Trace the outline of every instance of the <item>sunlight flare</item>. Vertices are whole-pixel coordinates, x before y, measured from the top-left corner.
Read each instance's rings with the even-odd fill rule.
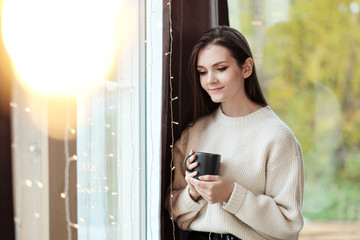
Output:
[[[5,0],[3,8],[2,33],[6,47],[13,62],[19,82],[24,86],[43,95],[71,96],[83,92],[87,92],[102,83],[106,74],[111,66],[117,51],[117,44],[120,38],[119,31],[119,15],[121,7],[118,0],[93,0],[87,1],[83,0],[73,1],[65,0],[61,1],[37,0],[32,1],[24,0]]]

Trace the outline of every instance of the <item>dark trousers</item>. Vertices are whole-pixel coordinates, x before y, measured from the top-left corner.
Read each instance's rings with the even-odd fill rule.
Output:
[[[192,231],[189,235],[188,240],[242,240],[231,234],[223,234],[215,233],[203,232]]]

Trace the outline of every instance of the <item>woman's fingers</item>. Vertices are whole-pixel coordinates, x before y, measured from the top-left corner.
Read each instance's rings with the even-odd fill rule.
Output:
[[[185,181],[187,182],[189,189],[189,193],[190,195],[194,201],[197,201],[200,196],[196,189],[191,182],[193,182],[194,178],[198,173],[197,171],[191,172],[186,171]]]
[[[187,162],[190,164],[193,162],[194,162],[195,158],[196,160],[196,155],[194,155],[194,150],[192,149],[189,154],[189,155],[193,155],[192,156],[188,158]]]
[[[199,173],[197,171],[191,172],[186,171],[186,177],[189,177],[193,178]]]
[[[194,168],[198,166],[198,162],[191,162],[191,163],[188,168],[189,170],[193,170]]]
[[[201,176],[199,181],[198,181],[194,179],[189,179],[191,184],[195,187],[199,194],[210,203],[224,202],[228,201],[232,193],[234,187],[233,183],[220,176],[217,176],[207,175],[205,176]]]
[[[198,164],[197,162],[194,162],[196,158],[196,155],[193,155],[191,154],[194,154],[194,150],[192,148],[189,153],[189,155],[192,155],[192,156],[187,159],[186,161],[186,165],[189,170],[193,170]]]
[[[204,176],[200,176],[199,179],[199,180],[204,181],[210,182],[212,181],[216,181],[220,179],[221,178],[217,175],[202,175]]]
[[[196,155],[192,155],[192,156],[188,158],[188,161],[190,164],[193,163],[196,158]]]

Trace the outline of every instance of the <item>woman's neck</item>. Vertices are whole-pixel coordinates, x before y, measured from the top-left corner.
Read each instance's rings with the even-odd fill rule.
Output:
[[[229,104],[231,103],[222,102],[220,106],[222,111],[226,116],[233,117],[238,117],[247,115],[261,108],[262,107],[258,104],[251,101],[247,98],[242,99],[244,100],[234,103]]]

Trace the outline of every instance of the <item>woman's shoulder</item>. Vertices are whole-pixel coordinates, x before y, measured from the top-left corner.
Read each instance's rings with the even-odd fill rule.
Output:
[[[195,141],[203,134],[210,122],[212,122],[212,119],[214,119],[214,115],[213,114],[209,114],[209,115],[202,117],[196,121],[194,122],[189,123],[185,129],[181,132],[181,136],[177,142],[181,145],[186,145],[188,144],[190,140]]]
[[[262,122],[263,128],[264,133],[267,133],[272,136],[276,139],[284,139],[295,138],[295,136],[291,128],[272,110],[270,106],[265,107],[267,108],[267,112],[266,117],[263,118],[261,122]]]
[[[266,122],[266,128],[264,128],[264,134],[266,134],[265,138],[268,139],[270,155],[272,160],[268,164],[269,167],[277,166],[278,164],[288,160],[293,160],[302,159],[301,147],[300,144],[291,128],[271,109],[272,112],[267,119],[264,119],[264,122]]]
[[[192,122],[189,124],[185,130],[190,131],[197,131],[215,120],[216,111],[213,112],[207,115],[200,118],[194,122]]]

